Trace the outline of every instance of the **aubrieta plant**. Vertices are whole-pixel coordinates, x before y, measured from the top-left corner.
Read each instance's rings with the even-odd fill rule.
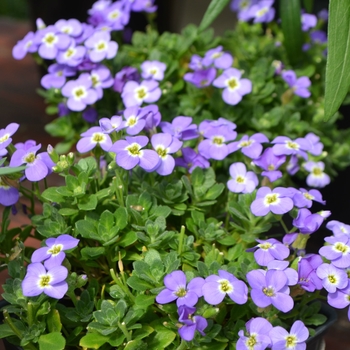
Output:
[[[0,259],[9,274],[2,296],[9,304],[3,308],[4,322],[0,327],[0,337],[25,349],[142,349],[224,349],[251,350],[306,349],[307,341],[328,318],[321,312],[321,298],[336,309],[350,306],[350,226],[329,218],[331,212],[313,210],[313,204],[326,205],[319,189],[329,184],[336,170],[349,165],[349,130],[338,130],[335,123],[340,113],[323,123],[323,79],[326,59],[327,39],[323,29],[328,17],[324,10],[318,16],[299,11],[304,44],[301,60],[293,64],[285,49],[283,34],[271,0],[232,1],[230,5],[238,17],[236,29],[216,38],[209,25],[229,1],[212,1],[199,27],[190,24],[181,34],[158,33],[154,23],[156,7],[152,0],[99,0],[89,9],[87,24],[74,19],[62,20],[47,26],[39,18],[37,31],[28,33],[13,49],[13,57],[20,59],[30,52],[38,62],[49,66],[41,82],[49,113],[59,116],[45,128],[51,135],[63,138],[54,148],[49,144],[45,152],[34,139],[14,144],[12,137],[20,126],[14,122],[0,129],[0,201],[2,212]],[[307,253],[306,245],[311,234],[316,234],[324,222],[332,233],[317,254]],[[145,33],[134,32],[130,43],[126,36],[130,15],[134,12],[145,12],[149,22]],[[10,229],[10,222],[19,210],[30,218],[30,225]],[[24,243],[31,236],[42,242],[39,249],[27,247]]]

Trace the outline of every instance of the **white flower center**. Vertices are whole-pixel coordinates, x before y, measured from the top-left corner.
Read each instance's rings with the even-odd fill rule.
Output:
[[[225,294],[227,293],[231,293],[233,291],[233,287],[231,283],[226,279],[220,279],[222,280],[218,280],[219,286],[219,291]]]
[[[56,44],[58,40],[58,37],[53,33],[47,33],[42,40],[46,45],[50,47],[54,46],[54,44]]]
[[[85,98],[87,96],[87,92],[85,87],[83,86],[77,86],[79,87],[75,87],[72,92],[73,92],[73,96],[75,100],[79,100]]]

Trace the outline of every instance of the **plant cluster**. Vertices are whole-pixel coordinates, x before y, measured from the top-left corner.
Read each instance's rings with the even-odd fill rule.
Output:
[[[327,318],[320,311],[322,298],[335,308],[346,308],[350,303],[350,226],[333,219],[325,225],[333,233],[317,254],[307,254],[306,243],[331,214],[328,210],[311,211],[314,202],[326,204],[319,189],[330,183],[334,171],[349,164],[349,131],[336,128],[338,113],[327,123],[323,123],[323,79],[325,64],[326,36],[322,29],[328,15],[324,10],[318,16],[300,13],[304,38],[303,57],[293,67],[283,44],[283,36],[271,1],[233,0],[231,6],[239,18],[236,29],[216,38],[208,27],[228,1],[213,0],[198,28],[190,24],[181,34],[157,33],[154,22],[156,7],[151,0],[99,0],[89,11],[88,24],[70,18],[48,26],[38,19],[38,31],[30,33],[13,48],[14,58],[21,59],[29,52],[43,65],[49,60],[48,72],[41,80],[49,114],[59,114],[45,129],[52,135],[64,138],[56,147],[48,146],[45,152],[34,139],[15,144],[12,138],[20,125],[12,123],[0,130],[0,204],[4,205],[1,228],[1,260],[11,276],[4,286],[3,298],[10,304],[3,309],[5,323],[0,326],[0,336],[26,349],[191,349],[305,349],[307,340]],[[145,33],[135,32],[131,38],[126,37],[129,16],[135,12],[146,11],[150,23]],[[19,209],[29,216],[32,223],[20,228],[10,228],[10,219]],[[30,235],[41,241],[41,248],[26,248],[24,242]],[[47,176],[56,177],[54,185],[48,185]]]

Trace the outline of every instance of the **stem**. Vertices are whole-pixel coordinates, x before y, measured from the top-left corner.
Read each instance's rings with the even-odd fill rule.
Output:
[[[285,232],[285,233],[289,233],[289,231],[283,220],[283,219],[281,216],[280,223],[283,228]]]
[[[34,314],[33,305],[31,302],[28,302],[27,307],[28,316],[27,318],[28,326],[31,327],[33,325],[34,321],[34,316],[33,318]]]
[[[185,340],[182,339],[180,344],[179,347],[178,346],[176,350],[183,350],[187,348],[187,344]]]
[[[121,322],[118,322],[118,326],[125,336],[127,338],[127,342],[128,342],[132,340],[131,337],[131,336],[128,331],[124,322],[120,323]]]
[[[179,237],[178,254],[179,255],[183,254],[182,253],[183,243],[185,231],[185,226],[183,225],[182,224]]]

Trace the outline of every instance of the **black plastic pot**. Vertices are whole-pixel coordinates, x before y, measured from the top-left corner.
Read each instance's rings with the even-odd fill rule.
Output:
[[[307,340],[307,350],[323,350],[323,338],[328,329],[337,321],[337,312],[331,307],[327,304],[323,303],[321,309],[320,313],[324,314],[327,318],[327,321],[321,326],[317,328],[314,336]],[[22,350],[22,348],[18,346],[9,343],[6,339],[2,339],[3,343],[6,350]],[[0,300],[0,309],[9,304],[5,300]],[[0,324],[4,323],[3,322],[3,314],[4,313],[0,312]]]

